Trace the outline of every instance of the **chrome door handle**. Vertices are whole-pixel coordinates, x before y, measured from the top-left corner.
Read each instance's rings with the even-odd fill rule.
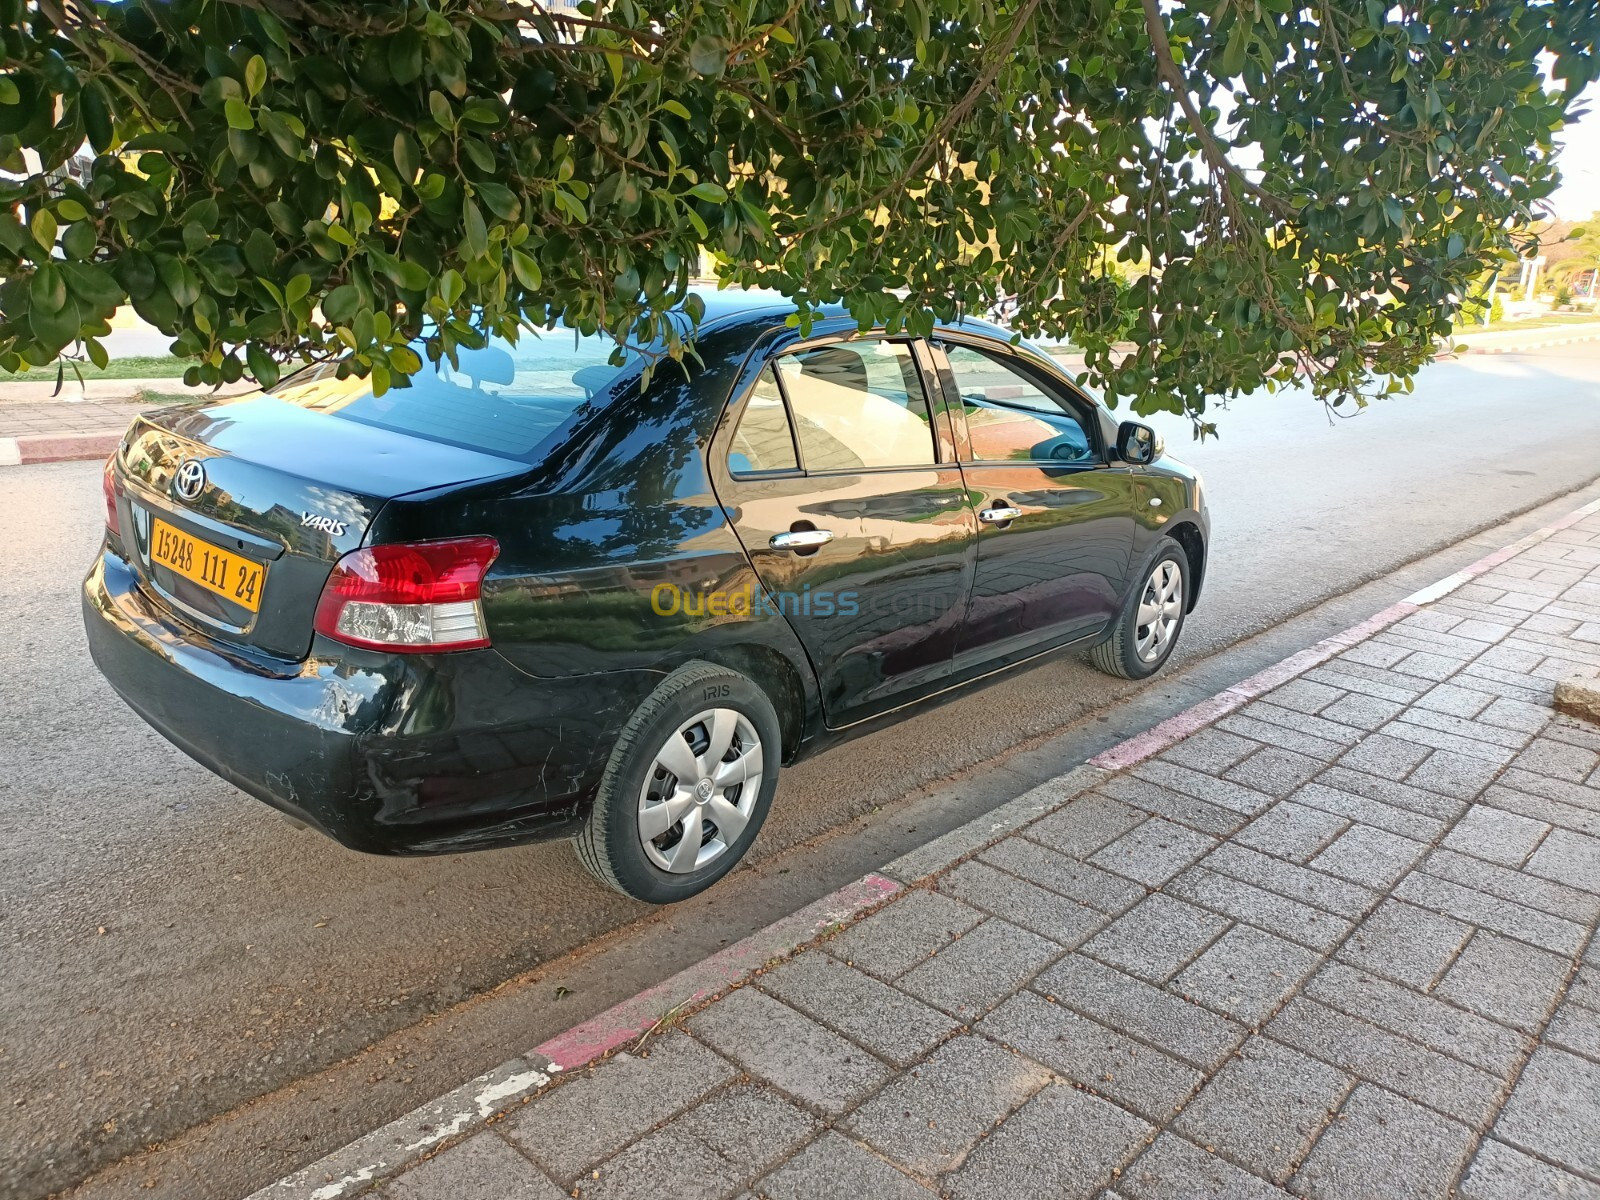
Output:
[[[1021,516],[1022,512],[1019,508],[1008,505],[1001,505],[981,510],[978,514],[980,520],[990,523],[1001,523],[1009,521]]]
[[[814,529],[782,532],[774,535],[769,539],[769,545],[775,550],[799,550],[817,548],[833,540],[834,534],[827,530]]]

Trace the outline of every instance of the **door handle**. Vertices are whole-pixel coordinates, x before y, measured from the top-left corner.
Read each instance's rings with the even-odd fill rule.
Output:
[[[834,535],[830,530],[813,529],[781,532],[772,536],[768,544],[775,550],[798,550],[815,549],[833,540]]]
[[[1022,512],[1019,508],[1009,505],[999,505],[981,510],[978,514],[980,520],[989,523],[1004,523],[1021,516]]]

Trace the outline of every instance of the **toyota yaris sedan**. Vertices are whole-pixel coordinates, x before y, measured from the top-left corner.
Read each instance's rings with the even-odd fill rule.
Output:
[[[773,802],[780,767],[973,683],[1073,646],[1116,676],[1147,677],[1169,658],[1204,577],[1209,526],[1197,475],[1168,457],[1148,426],[1115,420],[1043,353],[982,322],[943,325],[927,338],[858,330],[855,320],[834,312],[803,334],[786,322],[793,306],[744,292],[708,295],[694,363],[683,367],[563,328],[460,354],[382,396],[328,364],[304,370],[268,392],[165,409],[137,419],[105,469],[106,538],[82,590],[88,640],[97,665],[125,701],[174,744],[241,789],[359,851],[426,855],[570,836],[583,863],[603,882],[647,902],[679,901],[711,885],[745,855]]]

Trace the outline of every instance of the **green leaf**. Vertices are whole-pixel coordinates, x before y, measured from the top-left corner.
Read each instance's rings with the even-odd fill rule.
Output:
[[[496,182],[485,182],[477,185],[478,194],[485,204],[495,215],[503,220],[512,221],[517,219],[521,207],[519,199],[508,187]]]
[[[21,103],[21,94],[14,80],[9,75],[0,75],[0,105],[7,105],[14,106]]]
[[[393,142],[393,157],[396,169],[402,181],[409,184],[415,181],[421,165],[416,142],[404,130],[395,134]]]
[[[512,260],[513,272],[520,283],[531,291],[538,291],[542,283],[542,272],[534,259],[524,251],[517,250],[512,252]]]
[[[670,99],[662,103],[662,109],[675,115],[686,121],[691,119],[690,110],[681,101]]]
[[[706,181],[698,184],[689,190],[688,195],[697,199],[715,203],[725,202],[728,194],[724,188],[714,182]]]
[[[62,198],[56,202],[55,211],[59,217],[69,222],[84,221],[88,216],[88,210],[76,200],[69,198]]]
[[[268,74],[266,62],[261,55],[255,54],[247,61],[244,72],[247,97],[253,99],[259,94],[267,82]]]
[[[223,103],[228,127],[235,130],[246,131],[255,129],[255,120],[248,106],[243,100],[236,98],[229,98]]]
[[[449,269],[440,277],[439,286],[439,294],[447,306],[454,307],[464,292],[465,288],[465,283],[460,273],[454,269]]]
[[[353,284],[343,284],[330,291],[324,299],[321,306],[324,318],[336,325],[343,325],[348,323],[354,315],[360,303],[360,293]]]
[[[288,304],[293,305],[308,295],[313,282],[308,274],[297,274],[291,278],[285,286],[284,291],[285,300]]]
[[[721,77],[727,68],[728,44],[723,37],[712,35],[705,35],[698,38],[691,44],[689,52],[689,64],[692,70],[700,75],[713,78]]]
[[[277,383],[280,373],[279,365],[265,348],[252,341],[246,348],[246,357],[250,372],[262,388],[270,388]]]
[[[487,229],[481,211],[476,203],[469,199],[463,203],[463,227],[465,241],[469,255],[477,257],[487,254]]]
[[[35,240],[43,247],[47,249],[54,245],[58,228],[56,218],[49,210],[41,208],[34,213],[30,223],[30,229]]]
[[[430,113],[436,125],[445,130],[453,130],[456,123],[454,114],[448,99],[443,93],[437,90],[429,92],[428,101]]]

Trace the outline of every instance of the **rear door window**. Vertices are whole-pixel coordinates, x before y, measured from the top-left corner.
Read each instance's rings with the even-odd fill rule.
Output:
[[[788,415],[773,367],[769,365],[762,371],[748,401],[732,440],[728,461],[730,471],[738,475],[797,470],[798,462]]]
[[[866,340],[802,351],[778,359],[777,370],[792,413],[803,466],[808,473],[932,465],[936,462],[930,408],[909,343]]]

